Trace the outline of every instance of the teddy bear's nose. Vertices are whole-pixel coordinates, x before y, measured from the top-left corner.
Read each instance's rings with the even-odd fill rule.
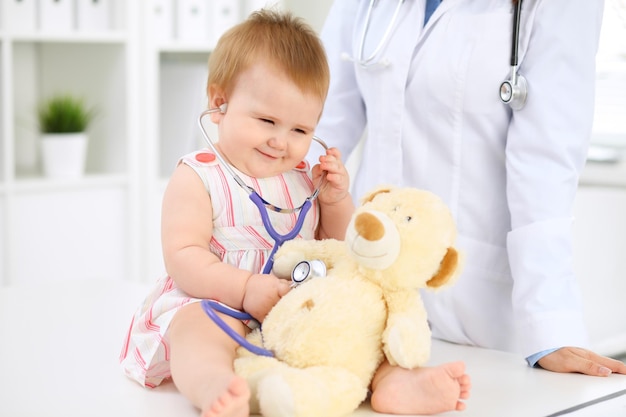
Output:
[[[384,236],[385,232],[384,226],[375,215],[366,212],[358,215],[355,221],[355,228],[358,234],[363,238],[369,241],[375,241],[379,240]]]

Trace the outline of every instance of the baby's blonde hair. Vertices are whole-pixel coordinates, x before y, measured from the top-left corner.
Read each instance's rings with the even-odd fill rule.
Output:
[[[324,47],[314,30],[300,18],[295,17],[287,12],[279,12],[267,9],[262,9],[251,14],[246,20],[227,31],[219,40],[209,59],[209,73],[207,87],[215,86],[221,89],[227,94],[231,93],[239,75],[255,63],[264,62],[284,72],[301,91],[318,96],[323,103],[328,91],[330,73]]]

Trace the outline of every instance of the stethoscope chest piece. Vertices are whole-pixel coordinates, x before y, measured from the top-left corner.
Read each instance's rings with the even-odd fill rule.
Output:
[[[295,287],[301,284],[307,280],[311,278],[326,277],[326,267],[323,261],[319,260],[312,260],[310,261],[302,261],[297,264],[292,271],[291,277],[292,281],[291,287]]]
[[[528,88],[526,78],[516,73],[516,77],[503,82],[500,87],[500,97],[503,103],[507,104],[514,110],[519,110],[523,108],[526,102]]]

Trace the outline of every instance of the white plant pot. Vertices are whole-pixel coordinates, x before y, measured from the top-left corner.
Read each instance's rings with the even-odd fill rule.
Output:
[[[84,175],[88,137],[86,133],[69,133],[65,134],[43,134],[41,138],[41,152],[44,176],[51,178],[78,178]]]

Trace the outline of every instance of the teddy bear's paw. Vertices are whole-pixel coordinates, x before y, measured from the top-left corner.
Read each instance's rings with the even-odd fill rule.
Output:
[[[296,417],[294,397],[291,388],[286,380],[280,375],[274,374],[263,378],[258,385],[258,401],[261,414],[265,417]]]
[[[300,262],[306,259],[304,253],[295,250],[291,251],[282,250],[278,249],[280,250],[274,255],[274,263],[272,269],[272,273],[278,277],[282,279],[291,279],[291,274],[295,266]]]
[[[316,366],[308,368],[284,368],[277,372],[265,376],[258,382],[258,401],[260,406],[261,414],[266,417],[339,417],[346,416],[353,412],[365,398],[367,393],[367,384],[354,374],[344,369],[335,367]]]
[[[430,332],[427,333],[428,337],[419,337],[419,333],[412,331],[408,331],[408,328],[401,326],[394,326],[387,330],[384,339],[384,351],[389,361],[393,365],[398,365],[405,368],[412,368],[423,365],[428,361],[430,354]]]

